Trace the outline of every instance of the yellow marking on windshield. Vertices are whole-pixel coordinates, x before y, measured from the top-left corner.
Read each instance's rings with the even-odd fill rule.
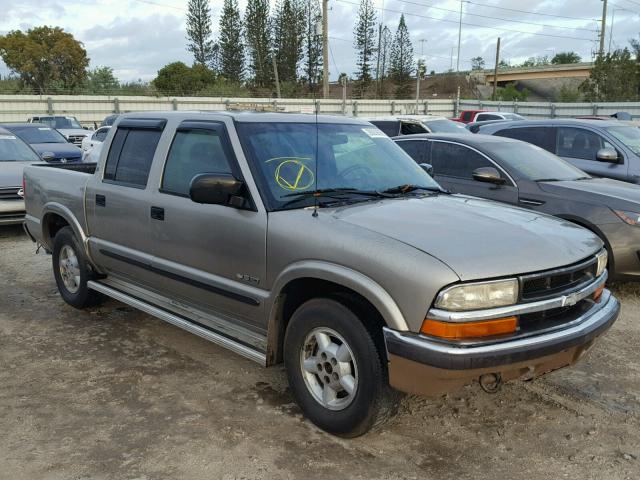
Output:
[[[310,168],[300,161],[300,159],[288,158],[281,162],[277,167],[275,171],[275,179],[277,184],[283,189],[290,191],[302,191],[307,189],[313,184],[315,179],[314,174]]]

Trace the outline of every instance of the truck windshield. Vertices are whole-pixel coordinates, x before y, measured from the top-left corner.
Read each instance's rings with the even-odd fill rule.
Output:
[[[364,124],[288,123],[236,123],[244,151],[258,180],[262,195],[272,210],[290,206],[292,194],[300,194],[300,202],[295,202],[295,208],[313,205],[314,196],[304,197],[302,193],[320,190],[350,189],[344,196],[352,195],[354,200],[360,201],[371,197],[359,195],[353,191],[380,192],[404,185],[416,186],[439,191],[439,185],[399,147],[376,127]]]
[[[531,181],[554,180],[559,181],[589,178],[586,173],[553,154],[537,146],[523,142],[508,141],[510,142],[487,142],[484,146],[505,168],[514,170],[523,178]]]
[[[81,129],[83,128],[80,124],[75,117],[65,116],[53,116],[51,117],[40,117],[39,122],[47,125],[53,128],[58,129]]]
[[[630,126],[618,126],[616,127],[607,127],[606,130],[617,139],[620,141],[633,151],[635,154],[640,155],[640,129],[636,127]]]
[[[15,127],[11,130],[18,135],[21,139],[30,144],[51,143],[68,143],[66,139],[58,132],[50,127],[44,126],[34,127],[31,126],[27,127]]]
[[[37,154],[32,150],[22,141],[14,135],[0,133],[0,162],[5,162],[14,161],[18,162],[23,161],[38,161],[40,160]]]

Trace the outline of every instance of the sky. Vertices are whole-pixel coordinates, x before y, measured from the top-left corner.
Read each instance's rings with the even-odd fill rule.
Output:
[[[0,35],[16,29],[25,30],[35,26],[48,25],[62,27],[83,43],[90,59],[90,68],[109,65],[121,81],[151,81],[161,66],[179,60],[191,65],[193,59],[186,49],[185,26],[186,0],[0,0]],[[602,0],[463,0],[462,32],[460,47],[460,70],[470,69],[470,58],[482,56],[489,68],[495,63],[495,47],[497,36],[501,37],[501,58],[516,64],[532,56],[553,56],[556,52],[573,50],[589,61],[596,49],[602,9]],[[395,32],[401,13],[405,15],[416,59],[423,58],[427,64],[427,70],[445,71],[456,65],[460,0],[374,0],[378,20]],[[329,0],[330,78],[335,81],[341,71],[353,75],[355,62],[353,34],[359,0]],[[626,47],[630,38],[640,38],[640,0],[609,0],[605,48]],[[222,0],[210,0],[215,38],[218,29]],[[0,59],[0,75],[7,75],[9,71]],[[239,0],[243,12],[247,0]]]

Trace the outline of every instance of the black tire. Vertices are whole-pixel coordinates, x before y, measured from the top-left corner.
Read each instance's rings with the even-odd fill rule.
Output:
[[[88,288],[87,282],[94,277],[93,273],[86,259],[84,252],[70,227],[63,227],[56,233],[53,244],[52,263],[55,280],[60,294],[66,303],[76,308],[81,309],[96,305],[100,302],[103,297],[99,293]],[[77,264],[79,272],[79,281],[77,284],[77,289],[70,290],[65,284],[60,267],[60,259],[61,253],[64,247],[70,248],[77,260]]]
[[[305,414],[315,425],[332,434],[349,438],[362,435],[393,413],[397,404],[398,396],[388,385],[384,347],[376,343],[372,334],[353,311],[342,303],[328,298],[316,298],[306,302],[295,311],[287,327],[284,346],[284,360],[289,384],[295,398]],[[338,410],[333,410],[325,406],[317,400],[307,383],[316,381],[321,386],[327,370],[320,370],[321,374],[305,373],[302,366],[301,357],[308,336],[319,329],[328,329],[334,331],[347,343],[353,358],[353,363],[343,363],[343,365],[357,365],[357,384],[349,404]],[[306,350],[308,355],[320,347],[316,346]],[[337,344],[341,343],[339,337],[331,337]],[[321,357],[314,357],[313,363]],[[349,396],[345,390],[342,395]]]

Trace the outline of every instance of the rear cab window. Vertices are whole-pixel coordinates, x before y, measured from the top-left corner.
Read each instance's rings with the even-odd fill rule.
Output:
[[[132,118],[123,120],[119,125],[110,146],[105,166],[103,181],[130,187],[141,188],[146,188],[149,173],[155,152],[165,125],[166,120]]]

